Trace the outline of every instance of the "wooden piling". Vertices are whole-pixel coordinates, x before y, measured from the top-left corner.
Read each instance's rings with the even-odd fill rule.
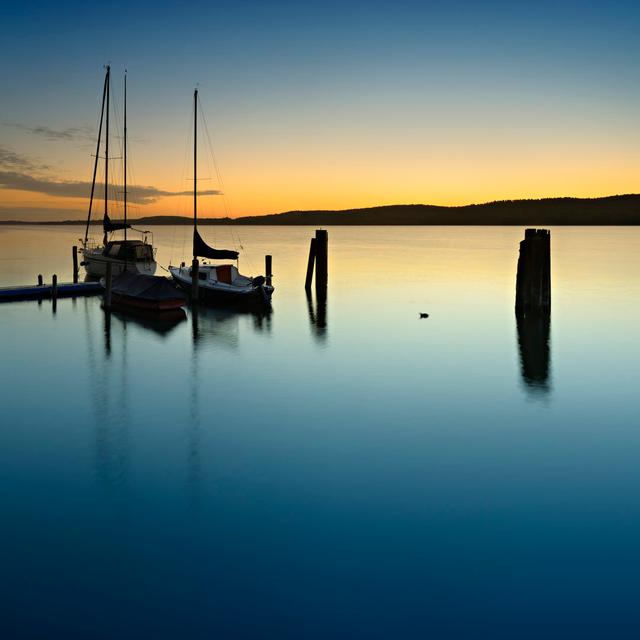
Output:
[[[106,269],[105,288],[104,301],[104,305],[105,309],[110,310],[111,306],[112,298],[112,263],[107,261]]]
[[[78,281],[78,261],[77,246],[74,245],[72,248],[73,271],[73,283],[77,283]]]
[[[526,229],[524,239],[520,243],[520,250],[517,269],[515,310],[518,315],[537,314],[549,314],[551,307],[550,239],[550,231],[543,229]]]
[[[271,287],[272,281],[272,255],[265,255],[265,274],[266,284]]]
[[[194,258],[192,262],[191,274],[192,278],[192,282],[191,299],[193,303],[198,301],[199,272],[199,262],[197,258]]]
[[[51,297],[53,301],[56,301],[58,296],[58,289],[57,276],[55,273],[52,277],[51,293]]]
[[[43,286],[43,277],[40,273],[37,277],[38,286]]]
[[[305,290],[310,291],[312,282],[314,267],[316,256],[316,239],[311,237],[309,252],[307,269],[305,283]]]
[[[328,279],[328,234],[327,230],[316,230],[316,249],[315,268],[316,272],[315,276],[316,292],[326,291]]]

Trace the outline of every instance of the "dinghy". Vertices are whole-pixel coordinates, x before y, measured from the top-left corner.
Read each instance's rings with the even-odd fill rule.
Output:
[[[112,280],[111,297],[111,304],[116,308],[151,314],[162,314],[179,310],[186,304],[186,295],[176,287],[172,281],[166,277],[138,274],[129,271],[125,271]]]

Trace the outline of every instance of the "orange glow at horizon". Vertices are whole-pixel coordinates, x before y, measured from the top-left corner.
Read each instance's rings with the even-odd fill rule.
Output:
[[[553,197],[595,197],[638,192],[637,177],[640,173],[640,153],[633,140],[572,140],[572,144],[556,148],[547,140],[518,144],[506,137],[492,139],[488,135],[426,146],[416,141],[372,141],[362,137],[357,145],[319,144],[306,149],[304,141],[291,140],[290,148],[278,150],[277,159],[272,158],[267,149],[256,145],[250,155],[241,155],[237,149],[248,145],[228,143],[220,154],[224,177],[223,196],[199,195],[198,212],[201,217],[236,217],[277,213],[293,210],[336,210],[396,204],[427,204],[453,206],[511,199]],[[0,190],[0,207],[4,218],[31,219],[35,209],[41,219],[82,219],[86,215],[89,191],[87,187],[87,198],[55,197],[40,193],[6,189]],[[168,154],[151,145],[137,149],[135,185],[151,185],[163,191],[187,191],[192,184],[187,167],[180,171],[166,160]],[[129,214],[131,218],[160,215],[192,216],[192,196],[161,196],[146,205],[130,203]],[[88,180],[90,156],[86,153],[80,158],[68,150],[67,167],[63,173],[64,179]],[[198,177],[201,190],[221,188],[210,178],[216,173],[204,164]],[[103,191],[99,188],[94,205],[95,217],[101,216]],[[108,209],[114,218],[122,215],[122,205],[113,201]],[[20,209],[33,213],[20,216]],[[121,182],[114,170],[114,182]]]

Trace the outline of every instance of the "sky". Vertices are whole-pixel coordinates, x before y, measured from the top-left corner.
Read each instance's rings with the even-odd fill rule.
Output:
[[[563,196],[592,197],[640,191],[640,4],[629,2],[485,2],[464,0],[408,2],[333,2],[171,2],[55,3],[1,0],[0,13],[0,219],[43,220],[84,218],[87,210],[105,64],[112,66],[112,191],[119,198],[122,188],[121,132],[123,76],[127,69],[131,216],[190,215],[193,171],[191,164],[193,90],[197,85],[218,171],[214,167],[203,125],[199,124],[199,188],[211,194],[200,197],[199,216],[252,215],[292,210],[337,209],[404,203],[452,205],[507,199]],[[111,213],[117,217],[122,208],[114,204]]]

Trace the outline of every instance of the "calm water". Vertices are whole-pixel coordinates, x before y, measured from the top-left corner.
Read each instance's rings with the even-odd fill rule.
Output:
[[[259,273],[265,253],[273,253],[276,293],[269,317],[204,311],[171,328],[150,327],[114,314],[108,322],[97,298],[59,301],[54,315],[49,301],[0,305],[1,384],[0,471],[0,636],[4,638],[637,638],[640,633],[640,437],[638,380],[640,356],[640,231],[636,229],[558,228],[552,231],[553,309],[551,327],[516,325],[513,310],[515,271],[521,228],[330,228],[330,281],[326,315],[302,291],[310,228],[240,228],[243,272]],[[70,279],[70,249],[82,232],[81,228],[0,228],[0,284],[33,283],[38,273]],[[154,237],[161,265],[187,257],[190,229],[157,226]],[[233,246],[228,229],[204,228],[206,238]]]

